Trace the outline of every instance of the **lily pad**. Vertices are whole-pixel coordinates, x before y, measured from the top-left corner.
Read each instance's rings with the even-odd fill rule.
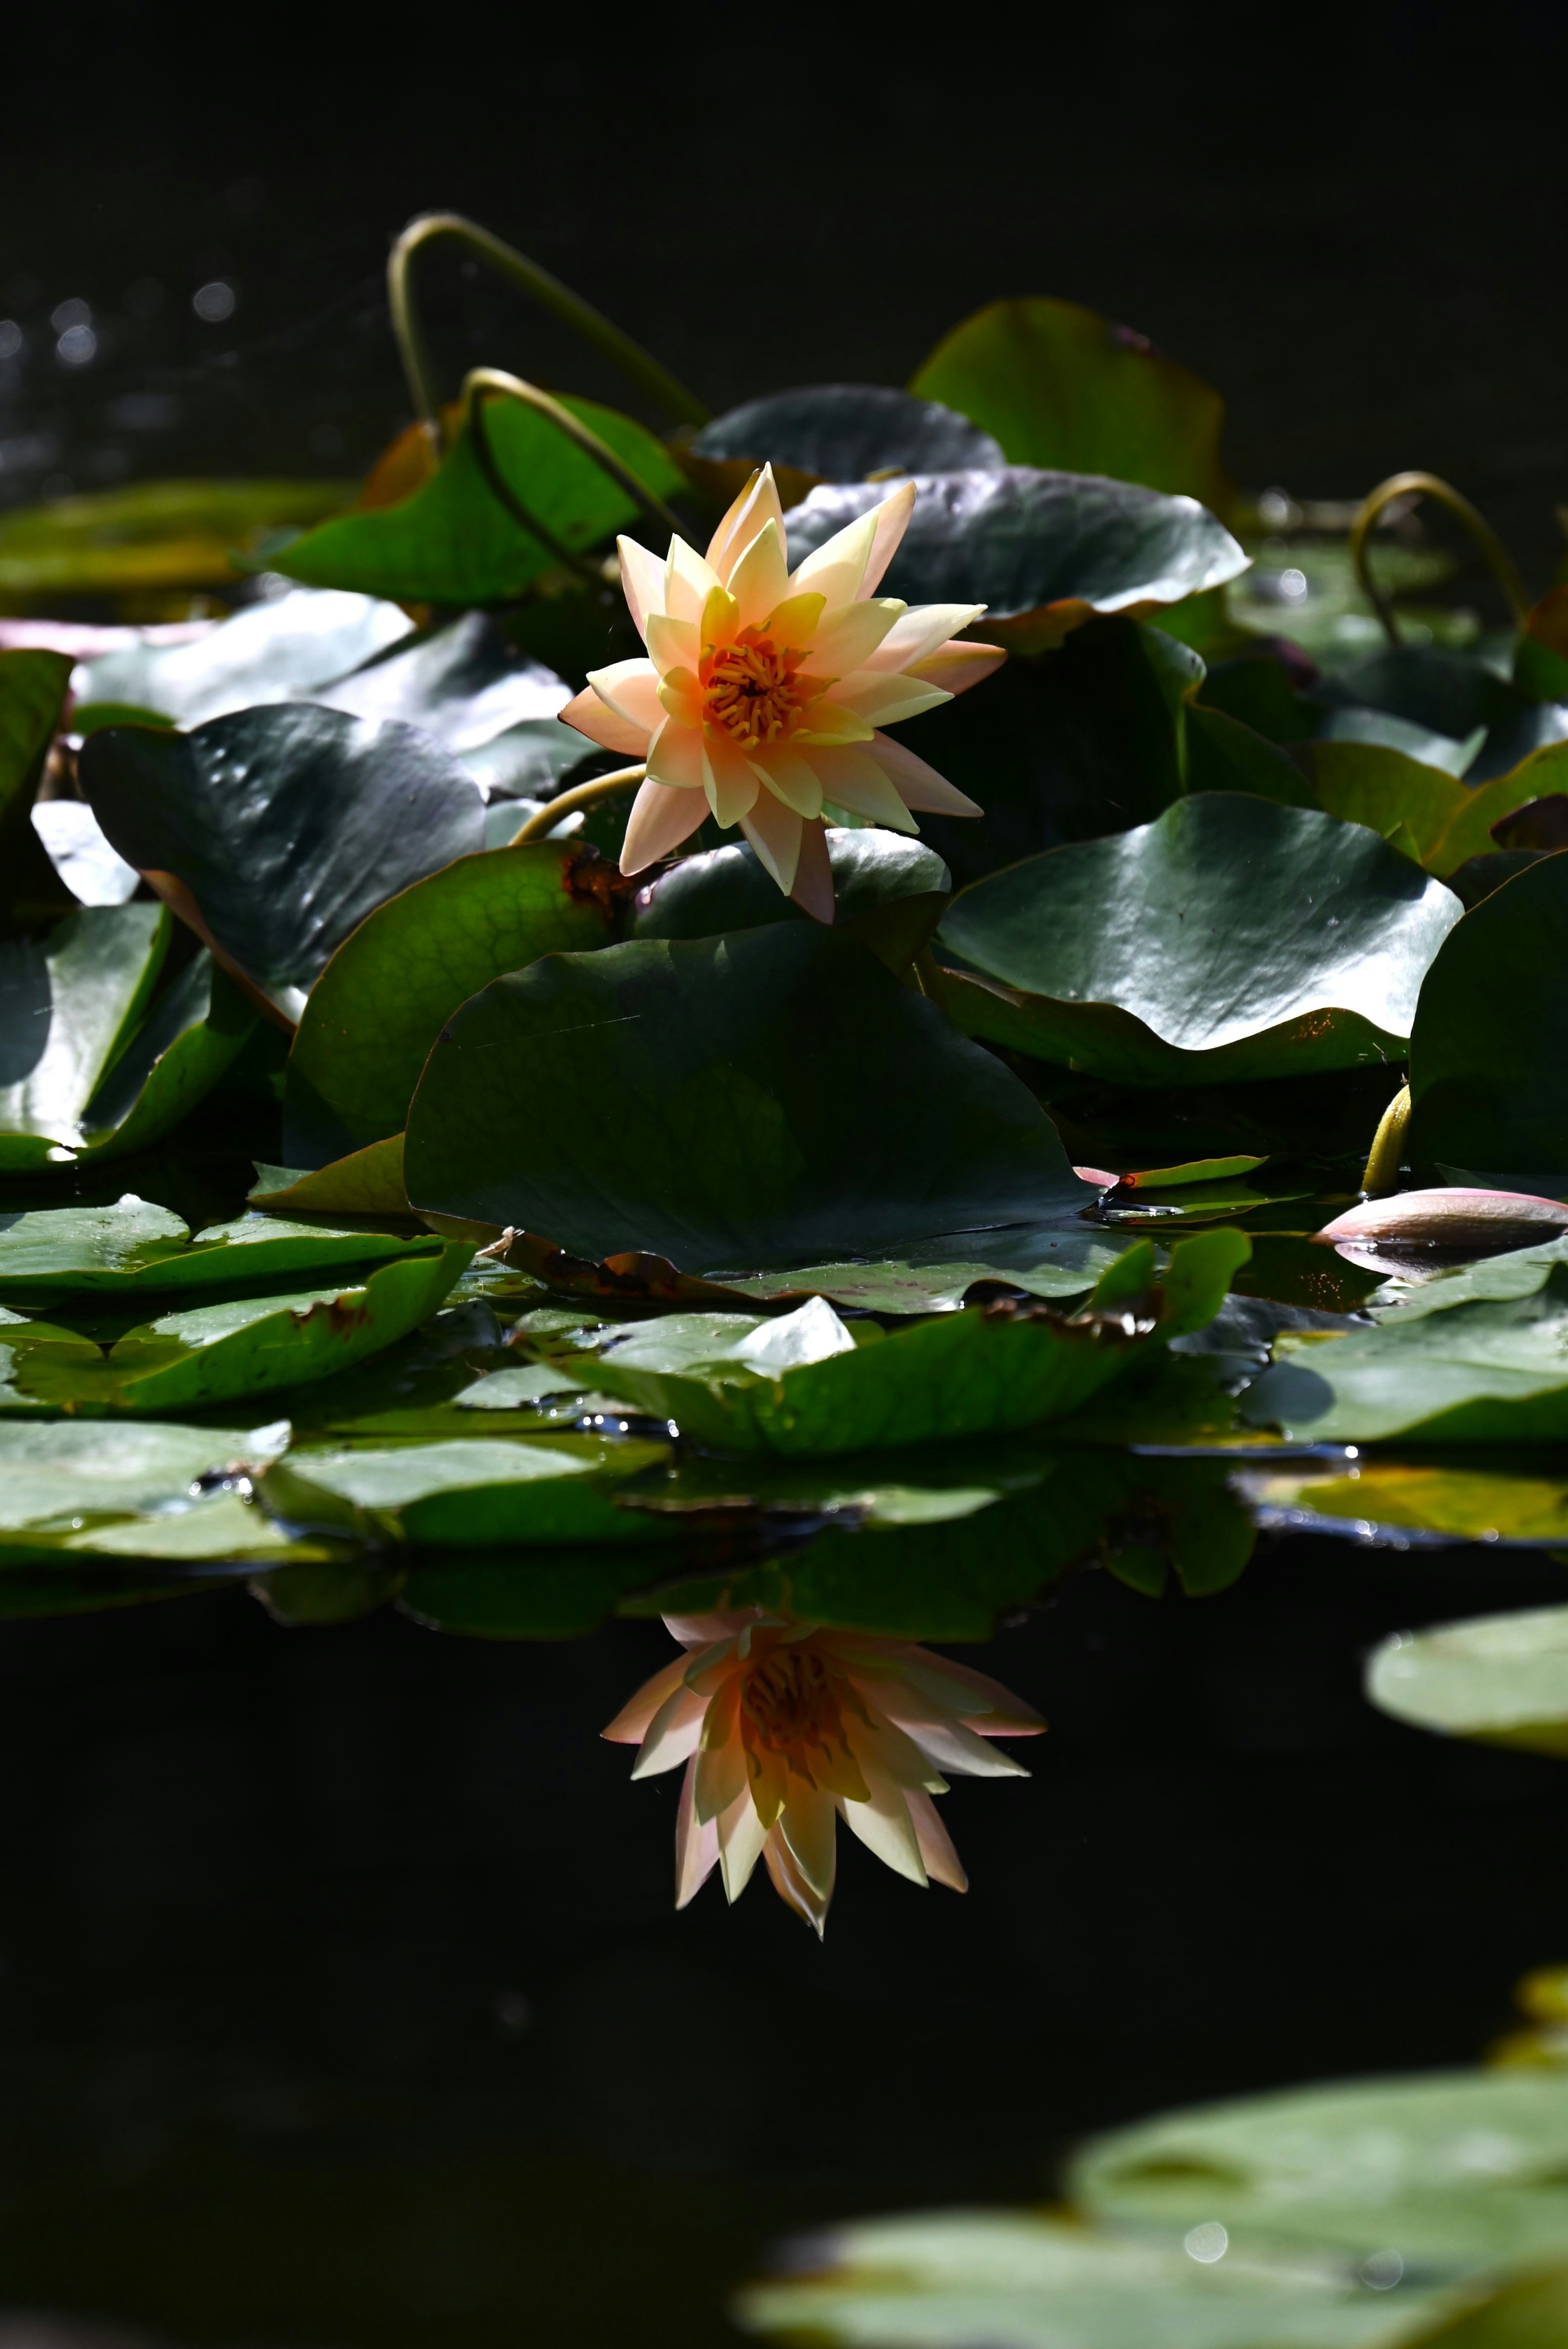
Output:
[[[483,805],[478,786],[444,750],[412,728],[304,706],[259,709],[216,719],[189,735],[147,729],[110,729],[89,739],[79,758],[83,787],[112,845],[141,872],[171,875],[191,900],[208,943],[293,1019],[331,954],[369,912],[412,882],[484,844]]]
[[[398,504],[348,512],[306,533],[270,558],[278,570],[306,584],[456,608],[508,602],[562,564],[557,547],[582,554],[640,518],[637,502],[544,416],[517,401],[497,398],[485,407],[485,432],[496,468],[522,506],[548,532],[551,544],[522,526],[492,491],[469,429],[462,428],[434,477]],[[627,416],[588,400],[567,397],[560,403],[600,438],[655,497],[669,498],[684,487],[684,477],[656,439]]]
[[[490,1547],[519,1543],[647,1543],[667,1538],[672,1528],[652,1518],[616,1508],[616,1487],[668,1456],[665,1444],[561,1437],[547,1444],[485,1437],[392,1448],[295,1452],[269,1470],[259,1488],[268,1508],[291,1524],[353,1531],[365,1538],[434,1547]]]
[[[687,1268],[810,1262],[846,1251],[881,1257],[936,1235],[1069,1216],[1095,1195],[1072,1174],[1054,1130],[1026,1089],[992,1057],[954,1035],[936,1007],[900,984],[864,947],[813,926],[784,923],[712,940],[633,940],[592,955],[554,956],[493,982],[456,1014],[431,1053],[410,1111],[404,1165],[409,1197],[422,1212],[539,1233],[592,1260],[628,1248],[654,1251]],[[853,1164],[856,1188],[846,1195],[843,1168]]]
[[[74,908],[75,897],[43,849],[30,822],[36,788],[69,683],[72,667],[68,657],[45,649],[0,650],[0,919],[5,926],[29,927]]]
[[[1221,523],[1193,500],[1103,478],[1011,465],[1001,471],[973,470],[915,475],[915,504],[905,533],[882,584],[885,594],[913,603],[984,604],[985,636],[1025,652],[1048,649],[1096,614],[1140,613],[1179,602],[1238,576],[1249,560]],[[785,517],[790,560],[795,565],[885,497],[885,483],[820,485]]]
[[[1313,2086],[1164,2115],[1099,2137],[1078,2158],[1069,2176],[1073,2197],[1093,2218],[1173,2242],[1196,2225],[1220,2224],[1241,2258],[1295,2244],[1361,2262],[1392,2248],[1410,2269],[1433,2281],[1568,2254],[1568,2077],[1501,2070],[1449,2073]]]
[[[1423,984],[1410,1043],[1411,1123],[1407,1154],[1417,1164],[1510,1168],[1522,1176],[1562,1177],[1568,1170],[1568,1059],[1561,1046],[1568,1026],[1568,856],[1542,856],[1473,907],[1443,943]]]
[[[139,591],[233,586],[237,572],[232,554],[273,530],[313,523],[352,502],[356,484],[318,480],[172,480],[139,482],[120,489],[61,498],[0,515],[0,596],[13,608],[61,596],[116,596]]]
[[[67,1421],[21,1423],[0,1421],[0,1567],[7,1562],[15,1535],[75,1537],[122,1521],[136,1521],[150,1512],[186,1506],[201,1480],[257,1472],[280,1454],[289,1438],[286,1422],[253,1429],[195,1427],[150,1421],[106,1426]]]
[[[769,462],[824,482],[855,481],[905,473],[1003,468],[1007,460],[993,436],[951,408],[886,387],[833,384],[766,395],[709,421],[687,445],[696,457],[756,465]]]
[[[79,801],[54,800],[33,805],[31,824],[59,879],[82,905],[126,904],[135,893],[140,877],[110,846],[90,807]]]
[[[834,926],[866,944],[896,972],[905,968],[934,931],[951,894],[951,880],[943,860],[919,841],[876,828],[829,828],[826,837],[835,891]],[[635,937],[695,938],[810,916],[780,893],[749,844],[723,847],[686,858],[636,894],[632,932]]]
[[[1568,1607],[1553,1607],[1471,1619],[1396,1636],[1381,1643],[1367,1661],[1365,1690],[1370,1702],[1390,1715],[1415,1727],[1568,1757]],[[1557,1513],[1560,1527],[1565,1513],[1559,1490]]]
[[[1333,739],[1300,746],[1295,753],[1318,806],[1345,821],[1367,825],[1387,838],[1398,835],[1429,871],[1445,879],[1469,859],[1492,852],[1492,827],[1535,796],[1532,782],[1515,779],[1522,769],[1482,785],[1470,785],[1393,748]]]
[[[185,1221],[170,1211],[128,1194],[116,1206],[0,1213],[0,1297],[20,1303],[78,1297],[129,1299],[196,1289],[235,1289],[286,1280],[296,1275],[398,1260],[440,1258],[446,1244],[428,1232],[407,1237],[384,1230],[340,1229],[252,1214],[192,1234]]]
[[[456,859],[372,911],[340,946],[310,993],[290,1055],[285,1095],[284,1151],[293,1167],[315,1167],[402,1132],[421,1071],[444,1023],[466,1001],[502,973],[520,969],[547,953],[593,950],[614,937],[618,905],[614,874],[591,848],[542,841]]]
[[[409,635],[410,620],[396,604],[356,595],[297,589],[249,605],[186,643],[172,645],[146,640],[109,652],[87,664],[77,698],[84,704],[120,703],[158,713],[188,730],[231,712],[301,697],[330,685]]]
[[[470,612],[307,696],[312,700],[360,717],[414,724],[459,756],[482,749],[514,727],[553,728],[571,752],[570,764],[581,760],[589,747],[574,730],[558,726],[556,714],[571,698],[571,688],[544,665],[518,649],[494,620],[482,612]]]
[[[965,1030],[1124,1084],[1197,1084],[1342,1069],[1403,1058],[1424,973],[1462,911],[1452,894],[1361,826],[1239,794],[1202,793],[1177,803],[1155,823],[1115,837],[1054,849],[961,891],[942,921],[939,941],[972,968],[948,977],[943,1000]]]
[[[944,402],[995,435],[1012,463],[1103,475],[1192,497],[1224,516],[1235,494],[1219,457],[1224,402],[1206,383],[1156,350],[1144,336],[1075,304],[1043,296],[994,302],[953,329],[918,369],[909,388],[923,398]]]
[[[68,1162],[84,1143],[83,1123],[98,1086],[134,1035],[149,1003],[169,944],[170,917],[159,905],[130,904],[84,909],[54,925],[41,938],[0,939],[0,1173]]]

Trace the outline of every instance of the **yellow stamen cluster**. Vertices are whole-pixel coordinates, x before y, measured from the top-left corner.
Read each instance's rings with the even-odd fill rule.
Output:
[[[846,1750],[841,1706],[846,1697],[856,1713],[861,1711],[847,1682],[820,1650],[798,1643],[771,1649],[747,1672],[742,1690],[743,1733],[753,1776],[761,1775],[761,1751],[779,1758],[809,1782],[814,1775],[807,1765],[807,1754],[814,1750],[830,1764]]]
[[[698,675],[704,692],[704,715],[707,722],[723,727],[743,749],[779,741],[793,730],[808,703],[820,692],[819,681],[798,675],[802,654],[775,643],[754,627],[747,627],[730,645],[707,650]]]

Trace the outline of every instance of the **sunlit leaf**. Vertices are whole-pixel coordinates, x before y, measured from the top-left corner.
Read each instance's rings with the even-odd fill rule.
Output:
[[[284,1281],[296,1274],[440,1255],[442,1243],[428,1232],[407,1238],[382,1229],[355,1230],[253,1214],[191,1234],[184,1220],[166,1209],[129,1195],[111,1207],[74,1207],[0,1214],[0,1297],[19,1303],[78,1296],[129,1299],[177,1291],[233,1289]]]
[[[87,664],[78,699],[88,706],[121,703],[159,713],[187,730],[230,712],[297,698],[311,698],[410,634],[410,621],[397,605],[361,595],[295,590],[248,605],[185,644],[168,645],[150,638],[108,653]]]
[[[905,473],[1002,468],[1007,458],[993,436],[948,407],[882,386],[831,384],[767,395],[713,419],[678,453],[700,482],[734,496],[752,467],[771,462],[787,503],[794,488],[803,494],[815,481],[856,481]]]
[[[234,554],[276,529],[310,524],[348,504],[356,492],[353,482],[275,480],[239,481],[175,480],[139,482],[121,489],[69,496],[0,515],[0,603],[24,608],[60,596],[112,595],[151,589],[223,587],[235,582]]]
[[[402,1540],[421,1546],[494,1547],[523,1542],[649,1542],[668,1538],[671,1528],[655,1518],[616,1508],[616,1487],[667,1456],[666,1445],[564,1438],[540,1443],[487,1438],[380,1449],[294,1452],[269,1470],[259,1488],[269,1509],[291,1523],[351,1531],[373,1538]]]
[[[55,925],[39,938],[0,939],[0,1170],[10,1171],[63,1162],[81,1145],[88,1103],[120,1051],[133,1036],[151,995],[169,943],[170,916],[160,905],[131,904],[85,909]]]

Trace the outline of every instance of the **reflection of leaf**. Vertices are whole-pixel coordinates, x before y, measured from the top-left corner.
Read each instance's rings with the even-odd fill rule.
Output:
[[[495,981],[458,1012],[431,1053],[411,1108],[404,1163],[409,1196],[422,1211],[539,1232],[590,1259],[641,1247],[696,1271],[821,1259],[825,1250],[890,1256],[912,1240],[1070,1213],[1093,1195],[1073,1176],[1053,1130],[1028,1092],[995,1060],[953,1034],[935,1007],[903,986],[862,947],[812,926],[782,923],[715,940],[634,940],[592,955],[555,956]]]
[[[1532,863],[1472,908],[1441,947],[1424,982],[1410,1043],[1412,1114],[1408,1154],[1415,1162],[1548,1176],[1568,1172],[1568,1059],[1562,1043],[1568,1028],[1568,857],[1558,854]]]
[[[1371,1458],[1344,1475],[1286,1470],[1243,1472],[1248,1498],[1273,1523],[1288,1528],[1302,1526],[1347,1532],[1387,1528],[1429,1536],[1439,1541],[1568,1546],[1568,1480],[1500,1469],[1411,1464]]]
[[[1193,501],[1103,478],[1015,467],[915,476],[915,508],[883,582],[883,593],[913,602],[986,605],[985,635],[1022,652],[1052,648],[1095,614],[1140,613],[1222,585],[1245,568],[1246,556],[1212,514]],[[821,485],[785,517],[790,560],[795,564],[886,496],[885,483]]]
[[[230,553],[244,547],[261,533],[314,523],[351,501],[355,484],[318,481],[262,480],[252,481],[147,481],[108,492],[67,497],[0,516],[0,599],[13,608],[60,595],[114,595],[135,590],[232,586],[236,572]]]
[[[1367,1666],[1367,1694],[1382,1711],[1414,1726],[1568,1757],[1568,1606],[1471,1619],[1393,1637],[1376,1649]],[[1561,1487],[1555,1494],[1559,1539],[1565,1513]]]
[[[273,559],[275,567],[305,584],[454,607],[507,602],[560,564],[555,551],[521,525],[491,490],[469,430],[464,427],[435,476],[399,504],[344,514],[294,542]],[[497,400],[486,409],[485,432],[498,470],[525,508],[560,544],[580,554],[633,523],[640,512],[626,492],[550,421],[521,402]],[[656,497],[679,492],[684,478],[656,440],[629,418],[592,401],[568,398],[561,402],[627,464]]]
[[[286,1520],[428,1546],[491,1547],[539,1542],[649,1542],[667,1537],[671,1528],[655,1517],[619,1510],[614,1497],[617,1485],[668,1456],[666,1445],[556,1436],[547,1443],[485,1437],[378,1450],[295,1452],[269,1470],[260,1488],[268,1506]]]
[[[492,1640],[557,1640],[582,1636],[597,1628],[624,1595],[644,1586],[651,1575],[668,1570],[663,1561],[655,1564],[643,1546],[627,1547],[624,1539],[619,1547],[573,1546],[531,1547],[524,1559],[500,1561],[487,1556],[414,1565],[407,1574],[398,1604],[420,1624],[446,1633]]]
[[[1013,463],[1108,476],[1194,498],[1223,517],[1235,494],[1219,458],[1224,403],[1208,385],[1151,347],[1143,337],[1070,302],[1037,297],[995,302],[953,329],[917,371],[910,388],[923,398],[945,402],[994,434]]]
[[[367,913],[416,879],[484,844],[483,809],[479,788],[445,751],[410,727],[370,722],[309,706],[284,706],[221,718],[190,734],[139,729],[108,729],[85,743],[79,762],[84,789],[113,846],[140,871],[172,875],[191,896],[211,941],[248,978],[292,1014],[334,950]]]
[[[614,936],[614,899],[592,885],[606,871],[591,850],[544,841],[457,859],[378,906],[341,944],[310,993],[291,1052],[285,1099],[284,1151],[291,1166],[315,1166],[401,1133],[425,1060],[448,1018],[500,974],[522,968],[549,952],[593,950]]]
[[[938,932],[942,943],[980,974],[952,977],[943,995],[954,1019],[968,1030],[1124,1083],[1202,1083],[1342,1068],[1401,1058],[1423,973],[1461,911],[1454,896],[1362,827],[1240,794],[1203,793],[1180,802],[1154,823],[1112,838],[1061,847],[973,885],[955,898]]]
[[[0,941],[0,1170],[9,1171],[57,1163],[79,1147],[88,1102],[137,1027],[152,990],[169,942],[170,916],[157,905],[129,904],[84,909],[56,925],[41,938]]]
[[[1358,2261],[1391,2247],[1427,2274],[1457,2275],[1501,2263],[1564,2256],[1568,2249],[1568,2076],[1477,2071],[1315,2086],[1165,2115],[1099,2138],[1079,2157],[1070,2176],[1073,2196],[1092,2216],[1172,2240],[1195,2225],[1218,2221],[1229,2230],[1234,2253],[1249,2257],[1278,2246],[1310,2246]]]

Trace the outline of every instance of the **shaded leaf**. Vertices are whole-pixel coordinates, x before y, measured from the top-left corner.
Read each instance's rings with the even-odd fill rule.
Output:
[[[75,899],[43,849],[30,822],[36,789],[69,684],[72,664],[67,657],[46,650],[28,649],[0,650],[0,917],[6,926],[34,926],[42,920],[74,909]]]
[[[256,1029],[257,1012],[224,971],[202,951],[165,990],[94,1094],[83,1116],[83,1154],[110,1158],[147,1147],[167,1135],[224,1075]]]
[[[903,970],[934,931],[951,894],[950,877],[941,858],[917,840],[872,827],[850,829],[830,826],[826,837],[835,891],[834,927],[865,944],[896,972]],[[749,844],[737,844],[686,857],[636,894],[632,932],[635,937],[693,938],[810,916],[780,892]]]
[[[137,1029],[153,989],[169,943],[170,916],[155,904],[87,908],[55,925],[41,939],[0,940],[0,1172],[64,1162],[85,1143],[83,1126],[92,1096]]]
[[[892,474],[1003,468],[1007,459],[995,439],[953,409],[887,387],[834,384],[765,395],[709,421],[688,444],[690,454],[749,468],[768,462],[820,481],[859,481]]]

